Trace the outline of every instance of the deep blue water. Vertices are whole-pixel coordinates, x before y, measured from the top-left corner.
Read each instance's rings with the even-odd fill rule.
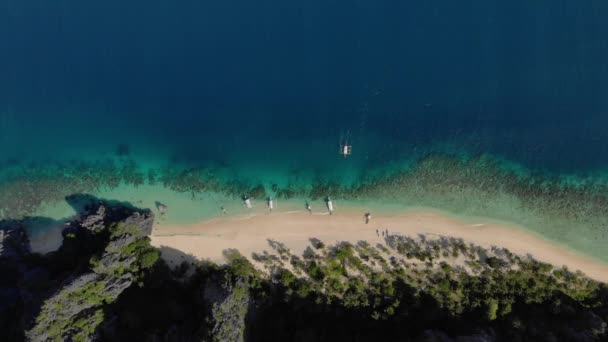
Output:
[[[313,155],[333,151],[341,133],[350,129],[355,141],[355,153],[362,150],[375,165],[402,157],[413,151],[447,145],[473,153],[489,152],[525,165],[560,172],[604,170],[608,165],[608,2],[600,0],[487,1],[304,1],[298,2],[225,0],[219,1],[84,1],[2,0],[0,10],[0,159],[54,157],[72,150],[114,150],[117,143],[131,144],[134,152],[145,149],[194,161],[216,159],[245,147],[251,158],[271,159],[264,147],[273,143],[288,151],[292,143],[316,149],[301,160],[310,164]]]

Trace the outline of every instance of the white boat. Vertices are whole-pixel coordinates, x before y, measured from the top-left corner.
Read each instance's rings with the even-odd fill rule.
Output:
[[[333,202],[329,196],[326,199],[327,208],[331,216],[332,212],[333,214],[334,209]]]
[[[346,131],[348,132],[346,134],[341,136],[339,145],[340,147],[339,152],[345,159],[352,154],[352,146],[351,142],[350,131]]]
[[[341,145],[341,147],[340,154],[343,155],[344,158],[346,158],[352,154],[352,146],[350,145]]]
[[[251,209],[252,207],[251,198],[250,200],[249,196],[245,195],[244,197],[243,195],[243,201],[245,205],[248,209]]]

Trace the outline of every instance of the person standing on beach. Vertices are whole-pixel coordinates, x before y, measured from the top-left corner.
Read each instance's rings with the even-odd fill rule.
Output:
[[[312,214],[312,209],[310,204],[307,200],[305,203],[306,210],[310,213],[308,214]]]
[[[365,223],[368,224],[371,219],[371,213],[367,212],[364,215],[365,219]]]

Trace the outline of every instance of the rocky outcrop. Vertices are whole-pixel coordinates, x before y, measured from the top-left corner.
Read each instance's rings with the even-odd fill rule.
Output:
[[[29,242],[23,226],[19,221],[2,221],[0,224],[0,259],[19,259],[30,252]]]
[[[204,302],[211,304],[211,312],[207,319],[207,325],[210,329],[208,338],[212,341],[244,341],[245,323],[251,299],[248,284],[240,279],[234,280],[227,276],[223,278],[220,275],[209,278],[205,284],[204,291]]]
[[[126,220],[135,213],[138,212],[144,213],[149,211],[143,211],[136,208],[125,202],[108,201],[100,200],[93,196],[80,194],[66,197],[66,201],[79,212],[78,218],[68,223],[66,231],[83,230],[92,233],[98,233],[103,231],[111,224]],[[151,227],[147,228],[140,226],[142,233],[147,234],[151,233]]]
[[[65,199],[80,212],[77,218],[67,223],[63,232],[64,240],[60,249],[46,255],[32,255],[25,227],[33,219],[0,221],[0,332],[0,340],[20,341],[25,339],[35,341],[60,340],[93,340],[97,337],[96,329],[102,321],[106,321],[108,317],[104,317],[104,305],[114,302],[121,293],[142,277],[144,270],[154,264],[159,253],[150,247],[147,238],[152,229],[153,216],[150,211],[137,209],[125,203],[107,202],[85,195],[76,195]]]
[[[132,215],[126,218],[123,222],[124,225],[135,227],[141,236],[149,236],[152,231],[154,220],[154,215],[149,211],[145,211],[143,212],[136,212]]]
[[[123,219],[114,222],[112,217],[125,216],[124,208],[114,208],[101,203],[96,207],[90,208],[89,214],[84,216],[82,220],[71,223],[68,229],[73,232],[98,234],[104,232],[109,233],[109,239],[102,252],[90,260],[89,271],[71,277],[45,301],[31,329],[26,332],[27,339],[33,341],[66,340],[92,341],[98,338],[97,329],[104,320],[104,306],[115,301],[121,293],[141,277],[144,269],[151,266],[157,258],[157,252],[149,247],[146,236],[150,233],[153,223],[153,214],[148,211],[132,211]]]
[[[0,332],[0,340],[18,340],[22,338],[23,324],[22,316],[24,304],[24,297],[30,297],[29,293],[20,286],[27,269],[23,259],[29,252],[29,242],[21,222],[17,221],[0,221]]]
[[[82,227],[93,232],[99,232],[105,228],[104,219],[106,215],[106,209],[104,205],[100,205],[95,212],[95,213],[88,216],[80,223],[81,227]]]

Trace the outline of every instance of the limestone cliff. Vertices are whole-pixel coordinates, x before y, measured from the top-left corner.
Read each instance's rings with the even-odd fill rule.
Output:
[[[206,325],[209,327],[209,341],[244,341],[245,321],[250,303],[249,285],[241,279],[234,280],[229,276],[216,275],[208,279],[204,287],[204,302],[208,303],[211,307],[211,311],[207,317]]]
[[[63,340],[86,341],[96,340],[98,327],[104,320],[104,306],[115,301],[122,292],[140,279],[144,270],[152,266],[158,257],[158,252],[149,246],[146,235],[151,231],[154,216],[148,211],[130,211],[126,217],[118,221],[108,220],[109,215],[115,214],[119,211],[121,216],[125,216],[124,208],[111,208],[99,203],[93,208],[78,222],[74,222],[66,229],[77,236],[85,234],[100,234],[104,233],[109,235],[104,250],[90,259],[88,270],[83,273],[70,277],[46,299],[32,327],[26,333],[27,339],[33,341]]]

